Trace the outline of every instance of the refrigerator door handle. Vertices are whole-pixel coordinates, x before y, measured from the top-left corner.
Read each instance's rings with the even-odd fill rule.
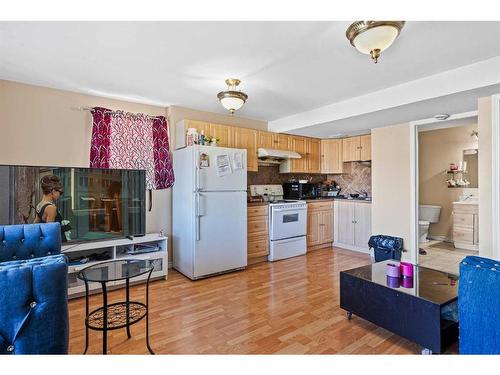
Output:
[[[195,227],[196,237],[196,241],[200,241],[201,233],[200,235],[201,230],[200,219],[200,195],[197,191],[195,197]]]
[[[202,189],[200,185],[201,185],[201,169],[199,165],[197,165],[196,168],[195,191],[201,191]]]

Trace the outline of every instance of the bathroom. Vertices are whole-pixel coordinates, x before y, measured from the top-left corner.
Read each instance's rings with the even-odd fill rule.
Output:
[[[418,126],[418,156],[419,238],[419,265],[451,273],[458,274],[458,264],[465,256],[478,253],[479,246],[478,157],[479,159],[477,117],[468,117],[463,119],[439,122]]]

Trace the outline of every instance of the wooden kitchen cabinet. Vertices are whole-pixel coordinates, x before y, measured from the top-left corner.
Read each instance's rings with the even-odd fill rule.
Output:
[[[292,150],[300,154],[302,158],[298,159],[293,159],[291,163],[291,172],[296,173],[307,173],[307,138],[303,137],[294,136],[292,139]]]
[[[369,253],[368,241],[371,235],[371,204],[367,202],[336,200],[334,204],[334,214],[335,218],[334,227],[334,245],[339,247]]]
[[[247,171],[258,171],[257,144],[257,130],[245,128],[232,127],[232,134],[233,146],[234,148],[245,149],[247,150]]]
[[[336,174],[343,173],[342,146],[342,139],[328,139],[324,140],[321,140],[321,160],[321,164],[320,169],[322,174]]]
[[[360,136],[360,160],[363,161],[367,161],[371,160],[371,134],[366,135]]]
[[[321,139],[309,138],[307,140],[306,167],[306,171],[309,173],[321,173],[321,160],[320,156],[321,152]]]
[[[274,147],[271,147],[275,149],[289,151],[293,149],[293,143],[292,136],[286,134],[274,133],[273,140]]]
[[[258,134],[258,148],[267,148],[272,149],[276,148],[275,144],[274,143],[275,133],[263,131],[259,131]]]
[[[455,248],[477,251],[479,250],[479,208],[477,203],[473,203],[465,204],[461,202],[459,203],[455,202],[453,205],[453,242]]]
[[[214,137],[219,138],[218,146],[223,147],[232,147],[233,142],[232,141],[232,128],[233,127],[224,125],[218,124],[210,124],[208,135],[205,131],[206,136],[207,135],[214,136]]]
[[[197,129],[198,135],[201,135],[202,130],[206,136],[210,133],[210,123],[202,121],[194,120],[185,120],[184,125],[185,123],[185,130],[186,132],[189,128],[193,128]]]
[[[247,209],[247,256],[249,260],[254,260],[257,258],[267,257],[269,253],[268,217],[268,205],[262,205],[260,206],[249,206]],[[267,260],[266,258],[261,260]]]
[[[331,246],[333,241],[333,224],[334,220],[333,205],[333,201],[317,201],[315,202],[308,202],[307,225],[307,245],[309,250]]]
[[[371,160],[371,135],[364,135],[360,136],[345,138],[342,139],[342,156],[343,162],[360,161],[366,161]]]

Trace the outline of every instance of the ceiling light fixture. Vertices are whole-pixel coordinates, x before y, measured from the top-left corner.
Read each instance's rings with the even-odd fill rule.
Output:
[[[229,90],[220,92],[217,96],[222,106],[226,109],[232,114],[243,106],[248,98],[248,95],[240,91],[236,91],[236,87],[242,82],[238,79],[231,78],[225,80]]]
[[[448,114],[438,114],[433,117],[437,120],[443,121],[446,120],[451,116]]]
[[[346,31],[346,37],[357,50],[362,53],[371,55],[372,58],[376,64],[380,56],[381,52],[390,47],[398,36],[406,21],[356,21],[350,25]]]

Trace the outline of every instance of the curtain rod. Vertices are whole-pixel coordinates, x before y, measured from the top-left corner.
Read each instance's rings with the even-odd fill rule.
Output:
[[[137,114],[129,112],[123,111],[115,111],[109,110],[111,111],[105,111],[105,113],[109,114],[128,113],[133,116],[137,116],[142,115],[148,117],[156,118],[159,117],[165,117],[160,115],[154,116],[156,115],[150,115],[141,113],[137,113]],[[96,110],[92,107],[87,107],[81,106],[83,107],[79,107],[80,110],[85,111],[93,112]]]

